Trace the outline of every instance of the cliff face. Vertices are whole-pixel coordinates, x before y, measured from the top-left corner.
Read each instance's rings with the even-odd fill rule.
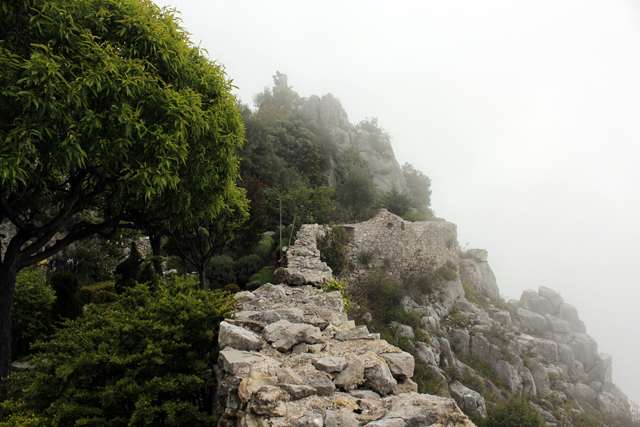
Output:
[[[402,171],[395,157],[389,136],[371,129],[364,129],[349,123],[348,117],[339,100],[328,94],[320,98],[314,95],[308,98],[302,98],[299,107],[313,120],[326,126],[334,142],[340,151],[351,146],[355,147],[368,162],[374,175],[374,182],[379,189],[384,192],[389,191],[395,185],[400,192],[406,191],[407,187]],[[330,184],[336,184],[332,169],[330,176]]]
[[[398,278],[408,271],[431,271],[445,265],[458,271],[458,276],[440,280],[428,295],[408,291],[401,302],[402,310],[421,317],[421,327],[398,324],[393,325],[397,337],[408,337],[411,348],[411,355],[427,367],[431,379],[445,395],[453,397],[464,412],[477,417],[486,417],[487,407],[513,396],[528,396],[533,399],[530,404],[539,412],[549,426],[578,426],[587,417],[596,417],[592,425],[615,425],[632,419],[628,397],[612,382],[612,357],[599,351],[596,341],[588,335],[575,307],[565,302],[558,293],[546,287],[524,291],[520,300],[501,301],[494,274],[488,264],[486,251],[477,249],[458,253],[455,238],[455,225],[444,222],[409,223],[385,211],[368,222],[345,226],[351,235],[350,254],[352,275],[361,276],[370,268],[385,267],[392,277]],[[306,254],[313,253],[326,275],[327,266],[320,263],[314,239],[303,239],[300,243]],[[294,268],[286,273],[297,278],[297,283],[310,285],[324,282],[302,274]],[[362,254],[368,252],[379,255],[364,261]],[[364,324],[372,318],[365,315],[359,318]]]

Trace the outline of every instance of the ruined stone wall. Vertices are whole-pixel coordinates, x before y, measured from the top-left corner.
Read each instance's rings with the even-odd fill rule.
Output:
[[[351,243],[349,249],[349,259],[356,273],[364,269],[367,255],[371,257],[368,267],[378,267],[385,268],[390,275],[398,277],[403,274],[422,274],[439,267],[450,261],[456,264],[459,262],[458,247],[455,224],[443,221],[408,222],[384,209],[370,221],[344,226],[351,238]]]

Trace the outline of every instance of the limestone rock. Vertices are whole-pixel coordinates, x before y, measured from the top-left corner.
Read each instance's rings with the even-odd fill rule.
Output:
[[[274,386],[263,386],[251,395],[251,398],[248,406],[253,413],[260,415],[266,415],[272,417],[281,417],[287,414],[286,402],[290,401],[290,397],[286,392],[279,388]]]
[[[494,274],[486,260],[486,251],[482,250],[472,249],[466,252],[460,262],[460,267],[459,272],[461,280],[466,282],[475,290],[491,298],[499,298],[499,291]]]
[[[278,382],[277,378],[267,375],[267,374],[255,371],[251,371],[241,382],[238,389],[238,394],[241,400],[245,403],[249,401],[253,393],[254,393],[264,386],[276,386]]]
[[[359,427],[360,423],[352,414],[339,412],[334,410],[330,410],[326,412],[324,423],[324,427]]]
[[[473,416],[484,418],[487,416],[486,405],[484,398],[477,392],[466,387],[457,381],[453,381],[449,386],[453,397],[458,405],[464,412]]]
[[[404,351],[400,353],[385,353],[378,355],[386,361],[393,376],[397,379],[411,378],[414,374],[415,362],[414,357],[410,354]]]
[[[319,413],[313,413],[297,419],[290,422],[290,427],[323,427],[324,425],[323,415]]]
[[[341,357],[323,357],[313,361],[313,365],[319,370],[329,373],[338,373],[343,371],[347,367],[347,363],[345,359]]]
[[[538,290],[539,296],[546,298],[550,302],[553,307],[555,313],[558,309],[564,302],[564,300],[560,294],[554,290],[544,286],[540,286]]]
[[[439,422],[441,426],[456,427],[470,427],[475,426],[460,410],[453,399],[414,393],[407,393],[386,398],[385,401],[391,407],[383,418],[376,422],[367,424],[371,426],[437,426]]]
[[[240,350],[260,350],[262,347],[262,341],[257,334],[244,328],[230,324],[230,323],[223,321],[220,325],[219,333],[218,337],[220,348],[224,348],[228,346]]]
[[[365,367],[364,374],[365,380],[365,386],[366,386],[383,396],[394,393],[396,392],[397,382],[391,373],[387,365],[378,362]]]
[[[569,322],[571,326],[572,331],[582,334],[586,334],[586,328],[583,322],[579,318],[577,310],[574,306],[566,303],[562,303],[558,309],[556,315],[559,318]]]
[[[312,344],[325,342],[319,328],[307,324],[299,323],[295,324],[285,320],[280,320],[265,327],[263,334],[264,339],[269,343],[273,343],[276,348],[281,351],[287,351],[300,342],[304,342],[308,344]]]
[[[360,384],[364,383],[364,372],[365,366],[364,362],[360,359],[356,359],[345,368],[334,380],[335,386],[345,391],[348,391],[354,389]]]
[[[532,359],[530,363],[530,368],[535,384],[538,397],[545,397],[549,395],[551,391],[550,386],[550,381],[546,370],[542,363],[536,359]]]
[[[248,352],[232,349],[229,349],[220,351],[219,360],[220,365],[227,373],[234,374],[244,367],[250,366],[260,360],[261,356],[254,355]]]
[[[525,290],[521,296],[519,305],[522,308],[538,314],[542,316],[549,314],[553,315],[556,311],[552,303],[548,299],[541,296],[536,292],[532,290]]]
[[[532,311],[523,308],[519,308],[516,312],[516,317],[519,321],[521,325],[522,331],[534,334],[542,334],[546,330],[547,326],[547,320],[541,315]]]

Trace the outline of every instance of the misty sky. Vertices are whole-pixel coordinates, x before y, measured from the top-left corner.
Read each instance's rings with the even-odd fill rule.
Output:
[[[544,285],[559,291],[575,307],[602,351],[614,355],[613,380],[633,400],[640,403],[640,305],[640,272],[635,270],[640,254],[640,37],[640,2],[634,1],[352,1],[217,1],[157,0],[158,5],[175,5],[193,42],[208,50],[209,57],[224,65],[242,101],[251,105],[253,95],[270,86],[276,70],[288,75],[288,83],[302,96],[332,94],[340,100],[353,124],[373,116],[390,135],[398,163],[409,162],[432,178],[432,207],[438,216],[457,224],[460,245],[488,249],[490,263],[503,296],[519,299],[522,291]]]

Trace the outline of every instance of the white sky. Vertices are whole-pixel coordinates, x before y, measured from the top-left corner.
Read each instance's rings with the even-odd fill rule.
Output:
[[[614,355],[614,381],[633,401],[640,402],[640,309],[640,272],[634,270],[640,257],[640,74],[640,1],[521,1],[242,1],[156,0],[158,4],[176,6],[194,43],[208,50],[210,58],[224,65],[242,100],[252,106],[253,95],[271,85],[276,70],[288,75],[288,83],[302,96],[332,94],[341,101],[352,123],[374,116],[390,134],[398,163],[409,162],[432,178],[432,207],[438,216],[457,224],[460,245],[487,249],[502,295],[518,299],[523,290],[544,285],[559,291],[576,308],[602,351]]]

